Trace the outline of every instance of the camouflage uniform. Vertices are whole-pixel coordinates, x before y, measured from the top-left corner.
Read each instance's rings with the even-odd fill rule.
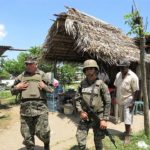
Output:
[[[87,79],[84,79],[81,83],[79,88],[79,92],[82,96],[83,98],[92,109],[93,107],[94,112],[99,116],[100,120],[107,120],[109,119],[110,105],[111,99],[110,101],[110,96],[107,85],[101,80],[96,80],[94,83],[90,84],[88,83]],[[95,126],[93,121],[90,117],[88,121],[86,121],[80,120],[77,130],[76,136],[80,150],[85,150],[86,148],[86,140],[88,133],[89,129],[92,128],[94,133],[94,139],[96,150],[102,150],[103,147],[102,142],[103,137],[104,139],[104,134],[99,128]],[[76,102],[76,106],[78,111],[80,112],[85,111],[85,112],[87,111],[83,104],[82,103],[82,99],[78,99]],[[93,86],[94,86],[95,83],[95,87],[93,92],[93,94],[94,92],[92,102],[90,98]]]
[[[46,79],[46,76],[44,72],[39,70],[37,70],[35,74],[31,76],[30,74],[25,71],[17,77],[11,90],[12,94],[16,94],[14,95],[20,94],[20,106],[21,126],[21,133],[24,138],[24,140],[23,144],[26,145],[27,149],[29,150],[33,150],[35,145],[34,139],[34,135],[35,135],[42,141],[46,144],[47,142],[49,145],[50,139],[50,129],[48,119],[48,110],[46,100],[46,92],[48,89],[48,87],[44,88],[46,89],[39,90],[38,85],[38,80],[42,80],[46,85],[48,83],[48,79]],[[26,90],[22,91],[16,89],[15,86],[22,81],[27,81],[32,86],[29,86]],[[39,95],[36,96],[37,92]],[[38,98],[36,97],[39,96]],[[31,97],[30,95],[31,93]]]

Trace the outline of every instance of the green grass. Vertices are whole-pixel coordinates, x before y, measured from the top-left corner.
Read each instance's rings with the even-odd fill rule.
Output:
[[[149,148],[145,149],[148,150],[150,150],[150,145],[149,143],[150,139],[146,136],[145,136],[143,131],[139,132],[137,134],[133,134],[131,137],[131,142],[128,146],[124,146],[123,143],[122,139],[121,141],[119,137],[114,137],[116,142],[115,142],[117,146],[117,149],[120,150],[141,150],[144,148],[139,148],[137,145],[137,143],[140,141],[144,141],[148,146],[149,144]],[[104,140],[104,144],[105,150],[116,150],[116,149],[109,139],[108,138],[107,136]]]
[[[150,142],[149,143],[150,139],[149,138],[145,136],[143,131],[139,132],[135,134],[134,133],[131,137],[131,142],[128,146],[124,146],[123,143],[123,139],[122,141],[119,137],[115,136],[114,136],[116,147],[117,145],[117,149],[115,147],[111,142],[108,137],[105,137],[104,141],[103,139],[104,149],[104,150],[150,150]],[[141,148],[138,147],[137,144],[140,141],[144,141],[148,146],[149,144],[149,147],[147,149]],[[73,146],[68,149],[65,150],[79,150],[77,145],[75,145]],[[92,147],[87,149],[88,150],[95,150],[95,146],[93,145]]]
[[[2,99],[11,97],[11,92],[6,90],[7,91],[0,91],[0,98]]]
[[[0,91],[0,103],[3,104],[15,104],[16,102],[16,96],[12,96],[10,91],[6,90],[7,91]]]

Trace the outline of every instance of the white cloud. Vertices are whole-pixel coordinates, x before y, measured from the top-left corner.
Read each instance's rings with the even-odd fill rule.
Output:
[[[0,39],[3,39],[6,35],[5,26],[2,24],[0,24]]]

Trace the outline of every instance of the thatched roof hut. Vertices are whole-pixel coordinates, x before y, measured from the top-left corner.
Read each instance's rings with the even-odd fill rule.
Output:
[[[139,61],[140,55],[139,47],[135,44],[134,40],[125,35],[121,30],[101,20],[95,18],[79,11],[73,8],[68,8],[68,11],[56,15],[57,17],[52,26],[49,30],[45,41],[43,46],[44,52],[43,58],[50,61],[52,60],[65,61],[69,61],[82,62],[86,59],[91,58],[95,59],[98,61],[102,61],[107,63],[111,65],[116,64],[118,60],[122,58],[127,57],[134,62]]]

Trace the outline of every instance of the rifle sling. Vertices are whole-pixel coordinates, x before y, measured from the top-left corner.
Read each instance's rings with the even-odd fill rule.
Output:
[[[90,106],[92,106],[92,103],[94,95],[94,89],[96,85],[96,80],[94,84],[95,85],[93,85],[90,97]]]

